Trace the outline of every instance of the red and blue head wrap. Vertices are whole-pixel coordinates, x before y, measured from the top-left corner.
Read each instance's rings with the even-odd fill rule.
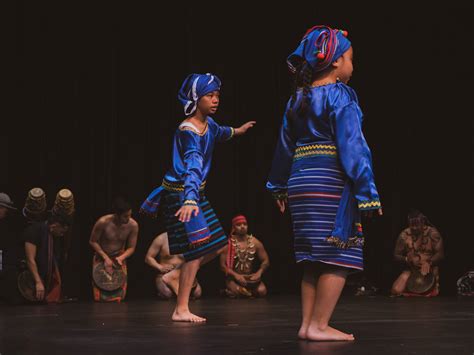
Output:
[[[303,62],[307,62],[312,68],[314,72],[322,71],[344,54],[351,46],[351,42],[347,38],[347,31],[337,30],[331,28],[327,26],[314,26],[307,31],[296,50],[288,57],[287,62],[291,72],[295,73],[297,69]]]
[[[204,74],[190,74],[184,81],[178,94],[178,99],[184,107],[184,112],[186,116],[190,116],[196,111],[197,105],[198,100],[202,97],[211,92],[215,91],[219,91],[221,86],[221,82],[218,77],[209,73]]]

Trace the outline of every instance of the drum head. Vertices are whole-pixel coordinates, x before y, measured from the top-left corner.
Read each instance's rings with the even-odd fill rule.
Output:
[[[119,289],[125,282],[126,277],[121,267],[114,265],[112,275],[105,271],[105,266],[103,262],[96,265],[93,269],[93,278],[94,282],[97,286],[99,288],[105,291],[113,291]]]
[[[32,275],[29,270],[23,270],[18,276],[18,288],[21,294],[26,300],[31,301],[38,301],[36,297],[36,290],[35,281]]]
[[[425,293],[429,291],[434,287],[435,283],[435,277],[433,273],[429,273],[426,275],[422,275],[420,271],[412,271],[410,277],[408,278],[406,288],[408,292],[414,293],[421,294]]]

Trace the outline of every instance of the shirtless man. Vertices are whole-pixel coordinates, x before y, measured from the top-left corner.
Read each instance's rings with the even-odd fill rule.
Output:
[[[262,243],[256,238],[248,234],[248,227],[246,218],[243,216],[236,216],[232,221],[232,230],[227,249],[221,254],[220,259],[221,270],[227,275],[226,282],[226,294],[230,297],[263,297],[268,293],[265,285],[261,279],[263,273],[268,268],[270,264],[268,255]],[[255,255],[260,263],[259,269],[257,267],[257,261]]]
[[[432,272],[436,281],[435,286],[431,292],[427,296],[437,296],[439,292],[439,270],[438,266],[440,262],[444,257],[443,239],[437,229],[430,225],[425,216],[420,211],[413,211],[408,215],[409,227],[402,231],[398,238],[394,254],[394,259],[404,265],[405,269],[393,284],[391,292],[393,296],[402,295],[405,291],[407,282],[411,274],[414,270],[418,270],[424,275]]]
[[[158,292],[158,296],[163,299],[170,299],[176,296],[179,290],[179,282],[180,266],[184,263],[184,259],[182,255],[170,255],[167,233],[162,233],[156,237],[150,246],[146,255],[145,260],[146,263],[158,272],[155,279],[156,287]],[[202,293],[201,287],[196,280],[191,293],[191,297],[195,299],[200,298]]]
[[[101,289],[93,282],[94,301],[117,302],[121,302],[126,297],[127,283],[127,272],[126,259],[130,257],[135,251],[138,235],[139,228],[137,222],[131,217],[132,211],[129,203],[119,197],[114,200],[113,209],[113,214],[106,215],[100,218],[93,227],[89,243],[95,252],[93,259],[93,267],[102,262],[105,264],[105,269],[107,273],[112,274],[114,268],[121,268],[125,276],[125,282],[119,289],[112,291],[106,291]]]

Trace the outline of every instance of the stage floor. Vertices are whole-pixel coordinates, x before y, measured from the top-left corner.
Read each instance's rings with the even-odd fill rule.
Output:
[[[434,299],[416,299],[377,297],[344,297],[336,310],[332,324],[342,330],[355,333],[356,339],[355,343],[316,343],[296,340],[300,316],[298,296],[272,296],[266,299],[250,300],[231,300],[220,298],[203,299],[192,303],[192,310],[208,318],[206,325],[174,323],[169,320],[174,303],[155,300],[135,300],[120,304],[97,304],[84,302],[47,306],[0,306],[0,354],[170,354],[382,354],[456,354],[474,354],[474,298],[441,297]]]

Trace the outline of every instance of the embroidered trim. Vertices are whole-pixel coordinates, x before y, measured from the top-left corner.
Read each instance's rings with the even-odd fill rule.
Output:
[[[347,249],[353,247],[363,247],[364,245],[364,238],[361,236],[356,236],[349,238],[347,242],[345,242],[338,237],[332,236],[326,238],[326,242],[332,245],[338,247],[336,248]]]
[[[273,192],[272,195],[274,199],[279,200],[284,200],[288,198],[288,194],[287,191],[281,191],[279,192]]]
[[[163,188],[168,191],[179,192],[184,192],[184,184],[182,183],[177,183],[169,182],[165,180],[163,180],[162,183]],[[204,190],[206,185],[206,181],[204,181],[201,185],[199,189],[201,191],[203,191]]]
[[[232,127],[230,127],[231,131],[231,135],[226,139],[229,140],[234,137],[235,133],[235,129]]]
[[[358,208],[361,210],[366,210],[377,209],[381,208],[381,204],[380,200],[376,199],[377,200],[361,201],[358,204]]]
[[[206,124],[206,125],[202,132],[199,132],[199,131],[192,123],[188,122],[183,122],[179,127],[180,130],[183,131],[187,131],[185,130],[191,131],[200,136],[204,136],[207,132],[209,126],[207,121]],[[185,123],[190,125],[192,126],[184,125]]]
[[[307,145],[296,148],[294,156],[294,160],[297,160],[309,157],[316,156],[320,156],[337,157],[337,146],[330,144],[310,144],[312,145]]]
[[[193,206],[197,206],[197,202],[194,200],[185,200],[183,204],[183,206],[187,206],[191,205]]]

